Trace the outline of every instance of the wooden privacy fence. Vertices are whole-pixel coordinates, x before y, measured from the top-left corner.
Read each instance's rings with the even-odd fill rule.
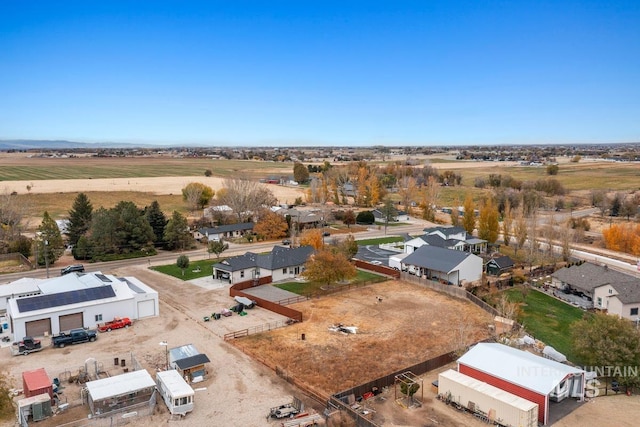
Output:
[[[347,413],[356,423],[357,427],[377,427],[378,425],[353,409],[348,403],[349,396],[353,395],[355,397],[360,396],[377,388],[381,390],[386,387],[394,387],[396,376],[405,372],[409,371],[418,376],[422,375],[428,372],[446,365],[454,361],[457,357],[455,352],[450,352],[435,357],[397,371],[379,378],[332,395],[329,399],[328,406],[338,409]]]
[[[371,271],[395,278],[395,279],[399,279],[401,275],[399,270],[394,269],[386,266],[380,265],[371,264],[371,263],[356,259],[354,259],[355,266],[358,268]]]

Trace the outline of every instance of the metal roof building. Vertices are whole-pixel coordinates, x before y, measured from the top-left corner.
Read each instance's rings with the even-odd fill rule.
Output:
[[[158,293],[154,290],[134,277],[118,277],[95,272],[93,273],[74,273],[37,282],[23,282],[28,286],[37,285],[37,290],[8,297],[7,304],[7,315],[10,321],[10,329],[16,339],[20,339],[25,336],[43,336],[49,334],[55,334],[75,328],[91,328],[105,320],[110,320],[116,317],[126,317],[137,319],[159,315]]]
[[[479,343],[474,346],[458,360],[458,371],[464,374],[509,392],[539,405],[538,420],[544,424],[548,424],[549,414],[549,399],[560,400],[564,397],[578,397],[581,401],[584,397],[585,383],[585,371],[498,343]]]
[[[97,415],[103,415],[112,412],[124,410],[131,406],[150,401],[155,391],[155,382],[146,370],[139,370],[101,379],[87,382],[86,386],[88,394],[88,401],[92,414]]]

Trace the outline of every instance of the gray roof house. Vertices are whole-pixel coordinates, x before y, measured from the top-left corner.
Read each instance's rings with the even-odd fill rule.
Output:
[[[552,284],[558,288],[578,291],[593,299],[593,308],[624,318],[638,322],[640,318],[640,278],[614,270],[605,265],[599,265],[587,262],[582,264],[563,268],[552,274]]]
[[[197,241],[201,241],[201,239],[206,238],[210,241],[217,241],[226,239],[242,237],[245,232],[253,230],[254,223],[250,222],[245,223],[241,223],[222,225],[215,227],[204,227],[200,228],[194,232],[194,237]]]
[[[482,258],[470,253],[427,245],[420,247],[403,259],[403,263],[418,276],[433,280],[442,281],[449,284],[460,285],[464,282],[474,282],[480,280],[482,276],[483,266]]]
[[[427,245],[460,251],[473,253],[477,254],[486,252],[488,243],[486,240],[476,238],[472,236],[468,236],[463,227],[432,227],[422,230],[426,233],[405,243],[405,252],[410,253],[422,246]]]
[[[231,283],[236,283],[252,279],[257,279],[261,277],[271,276],[274,282],[297,277],[304,269],[304,264],[315,250],[310,246],[303,246],[295,248],[291,248],[282,246],[274,246],[270,254],[257,254],[252,252],[248,252],[243,255],[229,258],[213,266],[213,277],[216,279],[227,280]]]

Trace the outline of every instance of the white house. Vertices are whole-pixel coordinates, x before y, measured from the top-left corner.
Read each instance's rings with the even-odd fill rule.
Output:
[[[461,285],[465,282],[474,282],[481,279],[483,270],[483,263],[482,258],[471,253],[442,248],[435,246],[425,245],[417,249],[402,260],[402,264],[417,275],[432,280],[439,280],[449,284]]]
[[[412,253],[418,248],[425,245],[435,246],[448,249],[474,253],[486,253],[488,244],[486,240],[476,238],[472,236],[468,236],[466,231],[461,227],[431,227],[423,230],[426,234],[405,242],[405,253]]]
[[[270,254],[259,254],[248,252],[243,255],[229,258],[213,266],[213,278],[221,280],[228,280],[231,284],[262,277],[271,276],[274,282],[297,277],[304,269],[304,265],[314,251],[311,246],[304,246],[293,248],[278,246],[274,246]]]
[[[26,296],[14,295],[6,300],[7,315],[11,331],[16,339],[26,336],[41,336],[55,334],[75,328],[93,328],[99,323],[118,317],[127,317],[135,319],[157,316],[159,312],[158,293],[154,290],[134,277],[119,277],[96,272],[92,273],[74,273],[50,279],[40,279],[37,283],[38,290],[36,295]]]

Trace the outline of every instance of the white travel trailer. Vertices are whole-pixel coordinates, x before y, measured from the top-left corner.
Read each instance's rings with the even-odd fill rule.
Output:
[[[156,378],[157,388],[169,410],[171,414],[184,415],[193,410],[194,402],[194,390],[182,377],[176,370],[168,370],[166,371],[161,371],[156,374]]]

